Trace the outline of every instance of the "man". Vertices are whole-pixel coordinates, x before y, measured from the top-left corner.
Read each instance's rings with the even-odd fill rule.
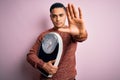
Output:
[[[44,69],[48,73],[53,75],[53,77],[51,78],[43,77],[45,76],[41,75],[40,80],[75,80],[76,72],[75,65],[76,67],[75,54],[76,49],[77,45],[77,42],[81,42],[86,40],[87,38],[87,34],[82,17],[82,14],[80,9],[79,7],[77,12],[74,7],[73,4],[68,4],[68,6],[66,7],[61,3],[54,3],[50,8],[50,16],[54,26],[53,28],[46,31],[41,34],[40,35],[37,40],[36,42],[30,51],[27,55],[27,60],[33,67],[37,69],[40,68]],[[53,66],[52,63],[54,63],[54,61],[45,62],[37,56],[38,54],[39,45],[41,44],[41,41],[45,34],[49,33],[50,32],[56,32],[62,37],[63,41],[63,50],[62,57],[60,61],[60,63],[58,67]],[[65,21],[67,17],[68,21],[68,26],[65,25]]]

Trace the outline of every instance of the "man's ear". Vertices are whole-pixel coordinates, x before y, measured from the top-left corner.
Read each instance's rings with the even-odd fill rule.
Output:
[[[50,18],[52,19],[52,14],[50,14]]]

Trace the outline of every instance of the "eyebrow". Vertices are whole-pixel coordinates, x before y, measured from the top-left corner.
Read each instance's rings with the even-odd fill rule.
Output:
[[[59,13],[61,14],[58,14],[59,15],[63,15],[63,13]],[[51,14],[55,16],[58,15],[56,14]]]

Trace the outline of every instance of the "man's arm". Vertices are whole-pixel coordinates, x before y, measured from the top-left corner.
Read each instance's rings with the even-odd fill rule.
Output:
[[[80,35],[75,35],[71,37],[75,38],[73,39],[79,42],[82,42],[86,40],[88,36],[88,34],[86,30],[81,30],[79,34]]]
[[[55,74],[57,71],[58,67],[51,65],[56,61],[52,61],[54,60],[48,62],[44,62],[43,60],[38,57],[38,51],[41,43],[41,39],[39,36],[36,42],[32,48],[33,49],[30,49],[29,53],[27,55],[27,61],[36,69],[43,69],[50,74]]]
[[[40,44],[40,39],[38,38],[36,42],[33,46],[32,49],[30,49],[29,53],[27,55],[27,60],[33,67],[37,69],[38,68],[42,68],[44,64],[44,61],[40,59],[39,60],[38,54],[38,50],[41,43]]]

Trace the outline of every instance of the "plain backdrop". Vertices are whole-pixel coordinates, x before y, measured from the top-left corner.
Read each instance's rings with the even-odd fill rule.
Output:
[[[77,72],[76,80],[120,80],[120,37],[119,33],[120,29],[120,1],[118,0],[0,0],[0,80],[39,80],[39,72],[32,67],[26,60],[26,55],[29,51],[32,46],[35,42],[39,34],[47,29],[52,28],[53,26],[49,16],[49,8],[51,4],[58,1],[63,3],[67,6],[68,3],[73,3],[77,10],[77,6],[81,8],[83,14],[83,18],[85,22],[86,28],[88,32],[88,38],[85,42],[81,43],[78,43],[78,47],[76,53],[77,66],[76,64]]]

